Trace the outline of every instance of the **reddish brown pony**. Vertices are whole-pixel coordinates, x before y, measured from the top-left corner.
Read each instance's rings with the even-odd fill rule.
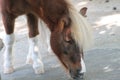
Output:
[[[30,42],[29,54],[27,58],[27,62],[29,63],[32,59],[34,69],[37,74],[42,73],[44,72],[43,65],[43,64],[40,58],[39,60],[38,54],[39,52],[37,45],[38,45],[38,39],[37,35],[39,34],[38,27],[38,18],[39,18],[44,21],[47,25],[51,32],[50,43],[53,51],[64,66],[70,73],[71,77],[76,80],[82,80],[83,78],[83,74],[85,71],[85,66],[82,56],[83,58],[83,50],[90,41],[91,38],[89,26],[87,24],[85,20],[77,11],[74,7],[69,0],[16,0],[1,0],[0,6],[1,4],[1,10],[3,22],[5,28],[6,34],[4,41],[5,47],[6,47],[4,55],[4,73],[10,73],[14,71],[12,59],[12,49],[14,41],[15,36],[14,35],[14,27],[15,19],[19,16],[24,14],[28,17],[27,18],[29,33],[29,39],[30,37],[29,44]]]

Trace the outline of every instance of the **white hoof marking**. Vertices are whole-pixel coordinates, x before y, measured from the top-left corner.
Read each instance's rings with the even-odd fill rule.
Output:
[[[8,67],[10,68],[4,68],[4,74],[9,74],[13,72],[14,72],[14,68],[12,67]]]

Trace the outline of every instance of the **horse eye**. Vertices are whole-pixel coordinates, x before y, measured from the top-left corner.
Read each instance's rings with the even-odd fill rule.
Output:
[[[76,62],[76,58],[72,56],[71,58],[70,56],[70,60],[74,63]]]
[[[63,53],[67,55],[69,53],[67,51],[63,51],[65,52]]]

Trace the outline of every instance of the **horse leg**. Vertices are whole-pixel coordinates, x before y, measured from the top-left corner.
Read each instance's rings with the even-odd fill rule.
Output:
[[[14,27],[15,17],[12,15],[8,13],[2,13],[3,24],[4,24],[5,29],[6,33],[3,41],[5,46],[4,59],[4,63],[3,67],[4,65],[4,70],[3,70],[5,74],[10,73],[12,73],[14,71],[13,66],[12,55],[13,51],[12,53],[13,49],[12,51],[13,47],[14,41],[15,36],[14,38],[14,32],[13,34],[14,30]]]
[[[44,68],[43,64],[41,60],[41,58],[39,58],[40,53],[39,55],[38,41],[38,36],[37,35],[39,34],[38,25],[38,20],[36,16],[32,14],[27,14],[27,18],[29,30],[29,45],[30,43],[29,48],[29,52],[27,58],[27,62],[28,62],[32,61],[33,63],[33,69],[34,69],[36,74],[39,74],[44,72]]]
[[[47,25],[44,25],[46,24],[42,22],[41,25],[45,26],[43,27],[44,29],[44,33],[46,36],[46,41],[45,42],[47,46],[47,50],[50,55],[53,53],[50,45],[50,35],[51,33],[47,27]]]
[[[49,29],[47,28],[47,25],[43,21],[40,20],[40,27],[39,28],[40,28],[40,32],[42,33],[40,34],[41,39],[43,39],[41,41],[42,44],[44,44],[41,46],[44,51],[46,50],[47,47],[47,52],[50,53],[51,56],[51,53],[53,53],[50,46],[50,32]],[[44,45],[44,46],[43,46]],[[44,52],[43,53],[44,53]]]
[[[53,52],[50,45],[50,33],[47,37],[47,42],[48,52],[50,55],[54,55],[52,54]]]
[[[39,20],[39,25],[40,37],[40,45],[41,43],[40,47],[41,51],[42,54],[46,53],[47,44],[46,41],[47,36],[46,32],[46,28],[44,27],[46,27],[45,23],[41,20]]]

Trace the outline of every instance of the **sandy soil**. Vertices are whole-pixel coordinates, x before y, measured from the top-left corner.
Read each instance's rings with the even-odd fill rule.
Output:
[[[87,19],[93,29],[94,43],[94,44],[89,51],[85,52],[85,59],[88,71],[86,76],[86,80],[119,80],[120,78],[119,73],[120,75],[120,58],[119,60],[120,52],[120,9],[120,0],[73,0],[73,2],[78,10],[79,12],[79,9],[85,6],[88,7],[87,15]],[[25,16],[22,16],[16,20],[16,24],[15,33],[16,37],[15,52],[16,53],[18,54],[15,54],[15,67],[17,70],[14,74],[8,75],[6,75],[2,74],[2,80],[22,80],[20,79],[27,80],[27,79],[31,80],[35,79],[36,80],[66,80],[66,75],[60,65],[58,61],[56,61],[56,57],[53,55],[46,56],[45,57],[46,53],[43,58],[45,60],[44,62],[46,66],[46,70],[47,72],[43,75],[38,76],[34,75],[32,70],[31,67],[32,66],[27,66],[24,64],[26,57],[25,58],[28,49],[28,45],[25,45],[24,49],[23,49],[22,45],[28,43],[27,39],[27,35],[28,31],[27,30]],[[1,21],[1,16],[0,19],[0,36],[2,39],[4,35],[2,22]],[[0,63],[2,64],[2,56],[0,56]],[[0,66],[1,67],[0,71],[2,71],[2,66],[1,64]],[[31,75],[27,77],[25,75]],[[26,72],[24,73],[24,75],[22,71]],[[45,59],[46,57],[48,60]],[[0,52],[3,53],[3,51]],[[53,75],[51,73],[52,71]],[[21,59],[22,57],[22,61]]]

